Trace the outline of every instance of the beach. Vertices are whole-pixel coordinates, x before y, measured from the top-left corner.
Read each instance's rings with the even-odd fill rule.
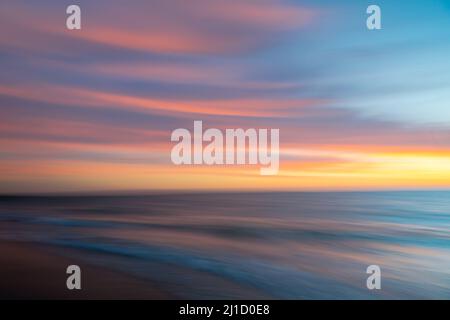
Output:
[[[174,297],[162,290],[148,280],[139,279],[123,273],[112,271],[108,269],[84,263],[80,265],[82,272],[82,290],[68,290],[66,286],[66,280],[68,276],[65,269],[74,262],[70,259],[59,254],[55,248],[30,243],[10,242],[1,242],[0,247],[0,299],[169,299]],[[75,254],[74,250],[68,250],[67,255]]]

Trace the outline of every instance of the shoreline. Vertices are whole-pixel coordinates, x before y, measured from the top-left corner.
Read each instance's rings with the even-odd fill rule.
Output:
[[[57,249],[49,246],[27,242],[1,241],[0,246],[0,299],[6,300],[33,299],[114,299],[150,299],[154,300],[169,299],[176,299],[172,295],[166,292],[147,279],[141,279],[103,267],[95,266],[85,263],[79,264],[82,276],[81,290],[69,290],[66,286],[67,277],[66,270],[67,266],[75,263],[65,256],[58,254]],[[75,251],[75,249],[64,248],[65,252]]]

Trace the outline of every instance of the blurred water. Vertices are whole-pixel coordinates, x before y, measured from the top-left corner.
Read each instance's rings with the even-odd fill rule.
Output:
[[[0,197],[0,238],[7,240],[19,240],[81,249],[74,259],[81,259],[154,281],[179,298],[213,298],[358,299],[391,299],[450,298],[450,192],[434,192],[259,193],[187,194],[132,196],[13,197]],[[369,291],[366,287],[366,267],[374,263],[382,268],[382,291]],[[71,255],[71,251],[60,250],[62,254]]]

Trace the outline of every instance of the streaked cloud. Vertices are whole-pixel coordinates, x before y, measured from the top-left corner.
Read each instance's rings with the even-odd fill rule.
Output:
[[[1,192],[108,190],[246,189],[250,190],[325,189],[447,188],[450,184],[450,130],[445,111],[448,83],[446,57],[450,49],[435,39],[423,39],[395,23],[396,32],[375,34],[370,37],[356,25],[355,5],[340,8],[325,1],[312,2],[280,0],[242,1],[227,0],[163,1],[79,1],[83,11],[83,28],[79,31],[66,31],[64,21],[65,4],[50,0],[35,3],[8,0],[0,3],[0,68],[0,152]],[[206,128],[281,128],[281,173],[274,177],[260,177],[258,168],[249,166],[177,167],[169,162],[171,130],[182,127],[190,129],[194,120],[203,120]],[[433,11],[437,18],[435,24],[442,23],[441,14]],[[338,13],[349,19],[337,18]]]
[[[123,15],[123,7],[131,8],[128,1],[116,1],[113,5],[108,1],[79,1],[79,5],[85,9],[84,14],[85,27],[82,32],[68,33],[63,24],[56,18],[62,7],[48,1],[44,2],[39,6],[33,6],[31,11],[28,3],[15,1],[4,4],[3,24],[10,24],[21,32],[35,32],[40,35],[72,37],[95,43],[132,50],[139,50],[158,53],[185,54],[202,54],[238,52],[269,43],[282,32],[296,30],[312,23],[319,13],[312,9],[290,4],[286,1],[270,0],[253,1],[249,0],[220,0],[214,1],[202,0],[184,1],[176,0],[164,1],[157,0],[153,1],[134,1],[132,14]],[[14,41],[8,44],[28,47],[39,44],[34,41],[30,43],[14,36]],[[94,17],[94,12],[99,13]]]

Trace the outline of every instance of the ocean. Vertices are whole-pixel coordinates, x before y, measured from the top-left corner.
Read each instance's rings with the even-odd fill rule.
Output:
[[[262,193],[214,193],[82,196],[0,196],[0,239],[53,246],[76,263],[87,263],[115,270],[151,281],[181,299],[450,299],[450,191],[405,192],[284,192]],[[381,290],[369,290],[365,284],[369,275],[365,271],[372,264],[381,268]]]

